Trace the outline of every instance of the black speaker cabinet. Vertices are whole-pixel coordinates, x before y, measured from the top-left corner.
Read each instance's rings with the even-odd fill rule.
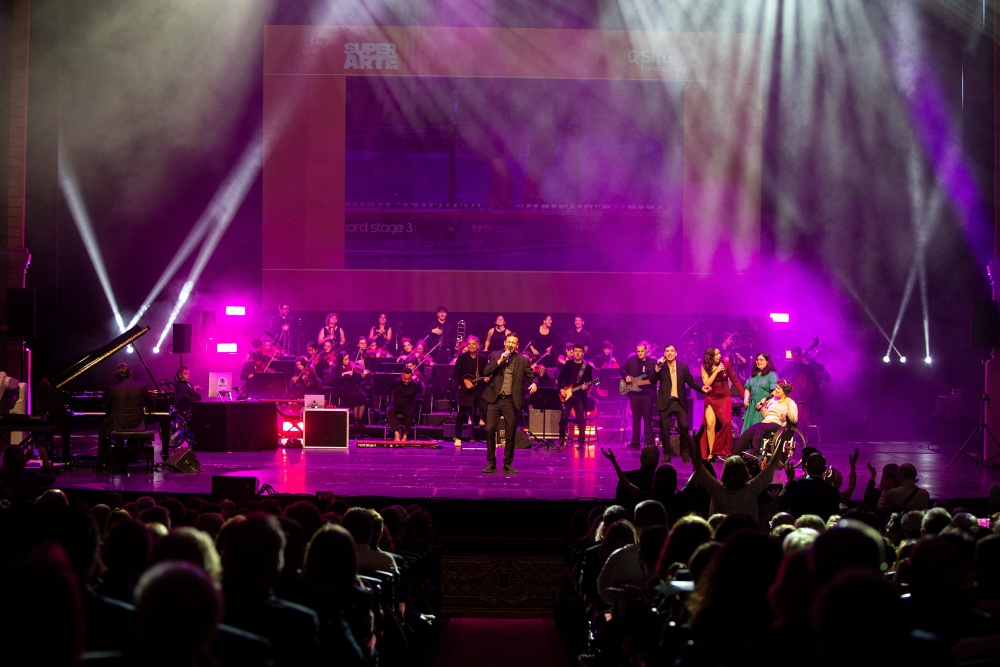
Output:
[[[443,424],[443,438],[450,440],[456,437],[456,423],[451,423],[449,424]],[[461,438],[472,438],[473,434],[473,428],[472,424],[467,423],[462,427]]]
[[[525,434],[521,428],[518,428],[515,432],[515,441],[514,443],[515,449],[530,449],[532,445],[530,438]],[[506,445],[506,434],[505,429],[499,427],[497,434],[497,443],[500,448]]]
[[[349,437],[349,410],[316,408],[304,410],[304,421],[303,448],[347,448]]]
[[[235,451],[254,451],[278,448],[278,431],[277,414],[274,404],[250,401],[228,402],[202,401],[191,404],[192,416],[189,425],[194,437],[194,450],[201,451],[230,452]]]
[[[538,437],[558,437],[559,431],[559,423],[561,415],[561,410],[541,410],[533,408],[529,408],[528,425],[528,430]]]
[[[977,300],[972,303],[971,316],[971,327],[970,345],[972,349],[989,350],[996,349],[1000,343],[1000,312],[997,301],[989,300]]]
[[[176,354],[187,354],[191,352],[192,334],[192,325],[185,323],[178,323],[174,322],[172,329],[172,352]]]
[[[8,332],[9,336],[31,339],[36,336],[36,293],[34,288],[7,288],[7,318]]]
[[[212,476],[211,496],[217,500],[228,499],[238,503],[251,499],[256,495],[259,485],[257,477],[245,476]]]
[[[200,464],[193,450],[186,448],[176,449],[165,462],[167,466],[178,472],[185,473],[195,473],[200,472]]]

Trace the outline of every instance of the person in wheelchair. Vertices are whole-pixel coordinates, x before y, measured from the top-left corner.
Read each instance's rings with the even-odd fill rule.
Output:
[[[186,366],[180,366],[175,376],[174,385],[174,393],[173,406],[176,412],[181,413],[187,420],[191,415],[191,403],[195,402],[199,402],[203,399],[198,391],[202,388],[193,386],[190,381],[190,369]]]
[[[790,398],[792,386],[789,381],[783,379],[778,381],[776,387],[771,394],[760,401],[756,407],[764,416],[762,421],[753,425],[738,438],[733,447],[733,454],[739,454],[752,447],[755,451],[759,449],[764,438],[789,424],[795,425],[798,421],[798,410],[795,401]]]

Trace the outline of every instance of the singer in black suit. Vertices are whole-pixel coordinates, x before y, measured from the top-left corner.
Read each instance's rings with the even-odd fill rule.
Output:
[[[656,406],[660,416],[660,436],[664,451],[663,461],[669,461],[671,457],[669,435],[671,415],[675,418],[680,440],[680,448],[683,459],[687,461],[695,445],[691,437],[687,412],[687,386],[701,393],[707,393],[703,386],[694,379],[687,364],[677,361],[677,352],[675,346],[669,344],[664,350],[664,356],[659,359],[655,367],[656,377],[659,384],[657,395]]]
[[[144,384],[132,379],[130,367],[125,362],[117,365],[113,373],[118,380],[106,390],[103,405],[106,416],[99,428],[98,455],[98,468],[107,469],[109,461],[110,434],[114,431],[145,431],[145,410],[153,408],[152,401]]]
[[[529,361],[525,356],[518,354],[519,337],[513,333],[509,333],[505,340],[503,352],[494,352],[482,373],[492,377],[484,392],[484,397],[487,402],[486,426],[487,446],[487,466],[483,469],[482,473],[493,473],[497,472],[496,459],[496,439],[500,417],[503,416],[506,425],[503,473],[513,474],[517,472],[512,465],[518,412],[523,408],[523,389],[525,381],[533,380],[534,374]],[[533,382],[528,388],[529,394],[533,394],[538,388]]]

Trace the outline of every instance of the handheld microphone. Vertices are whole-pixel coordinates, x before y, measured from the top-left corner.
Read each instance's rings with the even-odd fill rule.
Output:
[[[667,361],[665,357],[658,358],[657,365],[660,366],[664,365]]]

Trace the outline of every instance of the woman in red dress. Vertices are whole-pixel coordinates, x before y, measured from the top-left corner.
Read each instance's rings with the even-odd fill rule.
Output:
[[[732,452],[733,437],[732,426],[732,403],[733,397],[730,383],[736,387],[741,397],[744,389],[728,360],[723,362],[719,347],[709,347],[704,354],[701,372],[704,387],[707,393],[704,400],[705,407],[704,422],[705,426],[701,443],[704,455],[711,461],[719,457],[729,456]]]

